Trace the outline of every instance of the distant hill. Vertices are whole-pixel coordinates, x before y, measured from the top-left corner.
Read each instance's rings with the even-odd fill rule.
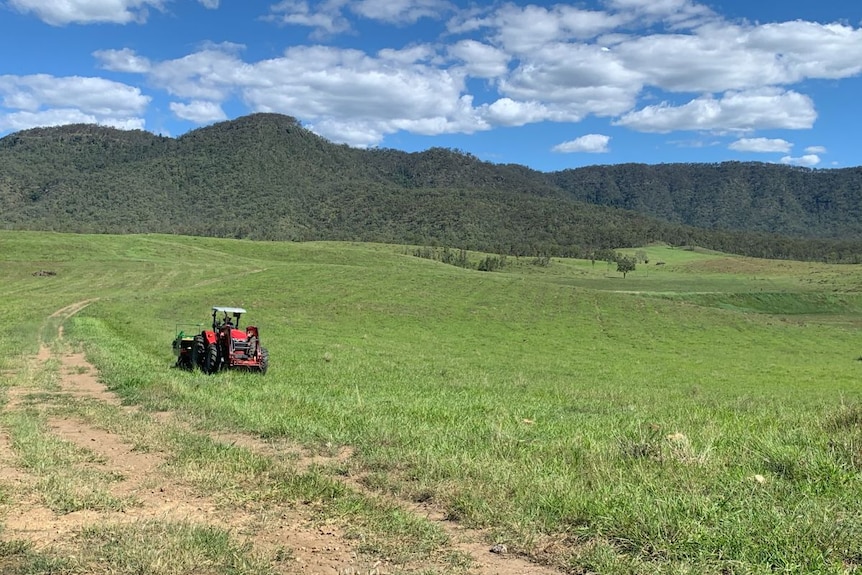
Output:
[[[691,244],[764,257],[855,261],[862,256],[862,169],[813,170],[754,163],[595,166],[546,174],[517,165],[493,165],[456,150],[434,148],[416,154],[387,149],[362,150],[332,143],[303,128],[294,118],[275,114],[255,114],[193,131],[176,138],[88,125],[23,130],[0,139],[0,225],[7,228],[106,233],[166,233],[277,240],[323,239],[442,245],[511,254],[582,255],[593,250],[638,245],[660,240],[675,245]]]
[[[654,165],[632,164],[588,167],[549,174],[550,181],[569,192],[573,198],[595,204],[632,210],[670,222],[676,222],[701,228],[758,231],[804,237],[845,238],[862,236],[862,168],[820,170],[772,164],[727,162],[718,164],[672,164]]]

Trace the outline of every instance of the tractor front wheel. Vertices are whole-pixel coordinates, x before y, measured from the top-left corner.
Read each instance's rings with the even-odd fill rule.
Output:
[[[207,373],[210,374],[217,372],[219,368],[219,352],[217,344],[209,344],[206,348],[206,354],[204,360],[203,370]]]
[[[264,347],[261,346],[260,351],[260,362],[259,367],[261,374],[265,374],[268,368],[268,350]]]
[[[196,335],[194,339],[192,350],[192,363],[191,368],[197,367],[203,370],[206,357],[206,346],[204,338],[202,335]]]

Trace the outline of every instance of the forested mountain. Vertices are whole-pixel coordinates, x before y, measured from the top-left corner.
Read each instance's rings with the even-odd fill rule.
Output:
[[[729,162],[718,164],[687,164],[594,166],[549,174],[551,181],[571,193],[573,198],[595,204],[629,209],[665,220],[703,228],[749,230],[798,236],[829,237],[862,237],[862,168],[816,170],[772,164]]]
[[[459,151],[435,148],[417,154],[388,149],[361,150],[331,143],[311,133],[290,117],[274,114],[255,114],[193,131],[176,139],[84,124],[22,131],[0,139],[0,224],[6,228],[109,233],[170,233],[285,240],[325,239],[444,245],[511,254],[582,255],[596,249],[634,246],[658,240],[677,245],[690,244],[757,256],[862,261],[862,225],[859,214],[862,191],[862,169],[814,170],[750,163],[597,166],[546,174],[517,165],[491,165]]]

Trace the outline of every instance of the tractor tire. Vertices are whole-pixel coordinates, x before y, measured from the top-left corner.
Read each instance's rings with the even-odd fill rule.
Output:
[[[190,366],[192,369],[196,367],[202,370],[204,369],[204,364],[206,356],[206,347],[204,337],[201,335],[196,335],[194,339],[192,350],[192,365]]]
[[[206,348],[206,354],[204,359],[203,372],[210,374],[216,373],[219,370],[220,364],[219,350],[217,344],[209,344]]]
[[[259,369],[262,374],[266,374],[268,367],[268,352],[267,348],[260,346],[260,362]]]

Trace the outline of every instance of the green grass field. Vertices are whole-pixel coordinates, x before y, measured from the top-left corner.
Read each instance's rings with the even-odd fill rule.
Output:
[[[13,373],[56,335],[55,310],[87,299],[93,303],[64,323],[65,338],[82,346],[110,389],[149,410],[177,410],[208,427],[288,440],[311,450],[351,449],[352,456],[337,468],[316,472],[315,485],[329,485],[326,473],[359,476],[369,488],[404,500],[430,502],[463,525],[482,528],[513,551],[573,573],[846,573],[862,566],[862,292],[862,268],[759,260],[660,246],[645,247],[651,260],[624,278],[604,262],[553,259],[547,267],[512,258],[501,272],[478,272],[413,257],[401,246],[337,243],[267,243],[166,236],[97,236],[0,231],[0,373]],[[205,375],[172,369],[171,343],[177,323],[208,323],[211,305],[245,306],[245,321],[259,326],[271,360],[267,375],[233,372]],[[336,489],[327,501],[354,522],[378,512]],[[415,530],[392,527],[389,546],[403,545]],[[24,424],[6,417],[0,424],[11,434]],[[15,381],[8,375],[0,393]]]

